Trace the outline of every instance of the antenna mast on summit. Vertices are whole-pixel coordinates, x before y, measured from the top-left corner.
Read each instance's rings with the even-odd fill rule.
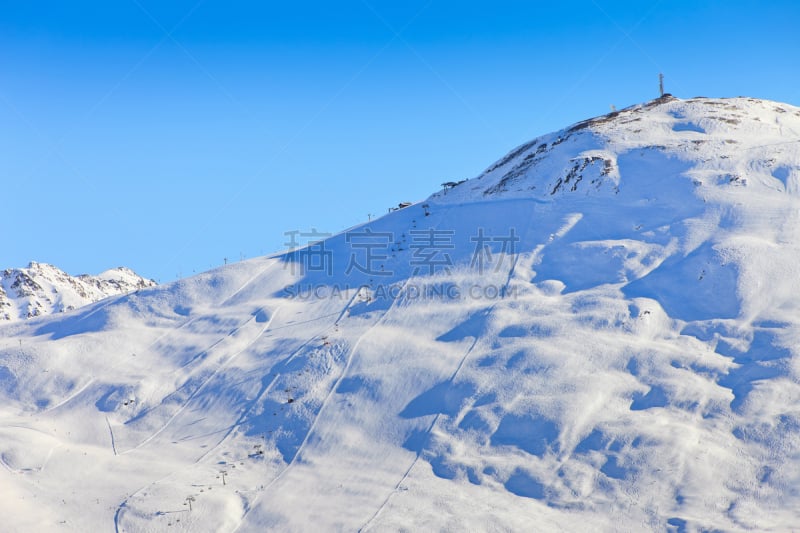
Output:
[[[663,73],[659,73],[659,86],[660,96],[662,97],[665,95],[664,94]]]

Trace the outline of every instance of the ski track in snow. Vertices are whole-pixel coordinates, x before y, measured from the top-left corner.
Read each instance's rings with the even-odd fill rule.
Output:
[[[189,405],[196,396],[237,356],[245,352],[269,330],[280,309],[278,307],[270,316],[269,321],[265,323],[261,331],[248,345],[231,357],[208,378],[196,390],[180,407],[168,421],[165,425],[134,448],[120,453],[125,454],[137,450],[150,442],[163,432]],[[280,377],[281,373],[275,373],[267,385],[263,388],[243,411],[236,422],[229,427],[219,442],[210,448],[192,464],[196,465],[202,464],[205,458],[217,452],[234,431],[240,425],[271,390]],[[298,323],[287,324],[282,327],[293,327],[331,317],[336,316],[336,320],[332,323],[323,327],[320,331],[312,336],[291,353],[283,362],[279,362],[277,366],[282,366],[292,361],[310,344],[321,337],[325,332],[336,328],[352,304],[361,294],[360,287],[348,301],[340,312],[321,316],[311,320]],[[299,455],[309,435],[313,430],[313,424],[300,447],[289,464],[271,481],[270,485],[279,479]],[[261,275],[256,275],[225,300],[230,300]],[[119,505],[115,518],[115,524],[117,524],[122,508],[128,505],[128,498]],[[255,318],[255,314],[246,323],[242,324],[230,333],[228,337],[234,334]],[[137,496],[143,493],[150,485],[146,485],[137,490],[131,497]],[[203,352],[209,351],[223,341],[223,337]],[[171,477],[171,474],[153,483],[158,484]],[[341,380],[341,376],[330,392],[334,391]],[[324,408],[324,402],[319,412]],[[264,311],[263,307],[257,311]]]
[[[113,453],[116,457],[118,455],[116,447],[115,442],[113,431],[111,424],[107,416],[105,418],[108,427],[111,445]]]
[[[280,308],[277,308],[271,315],[259,333],[248,345],[231,356],[202,383],[167,421],[163,426],[133,448],[120,452],[120,455],[138,450],[156,438],[182,413],[197,395],[237,356],[245,351],[251,346],[268,330]],[[115,530],[119,532],[119,522],[122,512],[132,497],[140,496],[149,486],[158,484],[174,475],[171,473],[158,480],[143,486],[138,489],[118,505],[114,517]],[[258,273],[249,279],[223,301],[222,306],[231,301],[234,297],[276,265],[277,261],[268,265]],[[150,349],[168,335],[173,334],[206,315],[198,315],[186,321],[173,330],[169,330],[160,336],[149,345]],[[246,321],[201,353],[211,350],[226,338],[230,337],[247,324],[256,319],[256,313],[265,311],[263,305]],[[194,464],[200,464],[203,459],[218,448],[233,429],[232,427],[221,441],[197,460]],[[111,437],[114,454],[118,455],[114,442],[113,431],[110,423],[106,417]]]
[[[255,504],[287,473],[304,451],[310,437],[314,432],[322,414],[349,371],[355,354],[363,338],[378,325],[384,323],[392,310],[396,308],[399,297],[392,300],[389,307],[377,318],[375,322],[362,332],[350,350],[345,366],[335,382],[328,392],[314,419],[292,459],[257,495],[254,502],[246,508],[243,516],[234,531],[238,531],[245,522],[247,516]],[[347,302],[331,327],[337,327],[360,294],[364,286],[357,288],[354,294]],[[412,282],[410,277],[405,279],[398,294],[403,294],[403,290]],[[452,211],[451,207],[445,210],[445,215]],[[293,353],[292,358],[300,351]]]
[[[126,450],[120,453],[125,454],[141,448],[149,443],[163,432],[175,419],[179,417],[192,402],[206,387],[209,383],[213,380],[223,371],[242,353],[248,350],[264,333],[268,328],[280,308],[271,314],[269,319],[261,329],[259,333],[250,340],[245,347],[230,356],[215,369],[211,375],[198,386],[167,421],[164,425],[151,435],[130,450]],[[242,328],[249,323],[257,319],[252,316],[248,321],[242,324],[229,334],[226,338],[231,337]],[[210,348],[204,352],[211,350],[223,340],[220,340]]]
[[[181,331],[207,315],[199,314],[184,321],[174,328],[167,330],[151,342],[144,350],[149,351],[164,339],[170,336],[178,336]],[[224,307],[239,293],[255,281],[268,273],[279,261],[273,261],[241,285],[221,303],[219,307]],[[78,397],[94,383],[96,378],[92,375],[84,385],[56,404],[46,409],[42,414],[46,414],[64,406]],[[77,321],[80,323],[96,313],[117,303],[130,296],[126,294],[112,299],[83,316]],[[204,350],[198,352],[198,357],[212,349],[249,322],[253,318],[242,324],[228,335],[223,337]],[[117,363],[108,369],[112,371],[116,370],[126,362],[121,358]],[[184,366],[191,364],[194,359],[185,362]],[[256,313],[264,311],[263,307],[256,310]]]
[[[371,524],[378,518],[380,514],[389,503],[393,495],[397,493],[402,485],[418,462],[424,450],[422,446],[407,469],[383,502],[377,509],[373,515],[362,526],[358,528],[359,532],[368,530]],[[460,360],[456,368],[447,381],[453,383],[481,338],[476,336],[473,341]],[[513,261],[508,273],[504,287],[500,294],[507,294],[509,286],[513,279],[516,268],[519,261],[520,255],[518,254],[514,256]],[[425,432],[425,436],[423,442],[429,440],[431,433],[442,415],[442,412],[436,414]],[[528,238],[535,215],[535,210],[532,210],[531,221],[526,227],[524,238]],[[497,304],[488,307],[487,315],[491,315]],[[463,324],[458,327],[463,330]]]
[[[313,433],[321,416],[338,388],[347,374],[352,363],[354,355],[362,339],[376,326],[385,321],[390,311],[396,307],[397,300],[393,300],[389,308],[382,313],[372,325],[362,332],[350,350],[345,366],[329,391],[316,414],[299,447],[290,461],[257,495],[254,501],[246,510],[234,532],[239,530],[253,506],[279,481],[284,477],[304,451],[310,437]],[[329,328],[337,327],[340,320],[345,316],[348,309],[362,292],[360,287],[347,303],[339,314],[337,319]],[[406,280],[402,287],[406,287],[410,280]],[[292,358],[300,351],[292,353]]]
[[[302,455],[311,436],[314,432],[321,417],[327,406],[348,373],[357,350],[362,340],[376,327],[385,323],[387,318],[396,307],[400,297],[392,300],[390,305],[367,329],[360,333],[356,341],[350,349],[346,363],[333,385],[329,390],[312,423],[306,432],[300,445],[291,460],[257,495],[253,503],[245,509],[245,513],[242,517],[234,532],[239,530],[245,522],[247,516],[252,508],[256,505],[258,501],[265,497],[266,493],[288,473],[298,458]],[[347,302],[331,327],[337,327],[365,287],[361,285]],[[413,278],[408,277],[403,282],[398,294],[403,294]],[[453,208],[451,206],[445,209],[441,218],[445,219]],[[510,268],[512,273],[516,263]],[[383,508],[382,504],[376,514]],[[466,354],[461,363],[466,359]],[[412,466],[416,461],[416,457]]]
[[[42,414],[46,414],[56,410],[61,407],[67,404],[82,394],[86,390],[95,382],[95,378],[93,376],[88,379],[84,385],[58,403],[51,407],[43,411],[42,410]]]

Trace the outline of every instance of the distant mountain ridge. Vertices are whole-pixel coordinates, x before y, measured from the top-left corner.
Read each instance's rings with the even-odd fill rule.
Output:
[[[69,311],[114,295],[124,294],[140,289],[155,286],[156,281],[145,279],[126,267],[119,267],[105,271],[97,275],[86,275],[72,276],[52,265],[32,261],[26,268],[10,268],[3,270],[0,282],[0,321],[18,321],[45,315]]]

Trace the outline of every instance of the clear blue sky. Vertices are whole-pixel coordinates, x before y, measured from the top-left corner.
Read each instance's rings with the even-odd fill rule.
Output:
[[[286,230],[339,231],[404,200],[419,201],[438,189],[441,182],[473,177],[519,143],[577,121],[657,96],[657,74],[663,71],[667,90],[680,97],[749,95],[800,105],[800,4],[793,1],[525,1],[361,0],[288,2],[117,0],[0,2],[0,172],[3,198],[0,267],[24,266],[31,260],[53,263],[72,274],[95,273],[121,264],[163,282],[241,258],[265,254],[284,248]]]

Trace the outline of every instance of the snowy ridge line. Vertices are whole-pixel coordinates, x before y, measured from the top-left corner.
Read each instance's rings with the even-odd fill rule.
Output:
[[[241,291],[263,275],[274,266],[280,262],[268,263],[265,267],[242,284],[232,293],[223,300],[219,305],[221,307],[225,307],[233,297],[240,293]],[[177,327],[167,330],[151,342],[146,349],[150,350],[165,337],[170,335],[174,335],[187,326],[205,316],[201,314],[197,314],[182,323]]]
[[[86,275],[72,276],[52,265],[32,261],[26,268],[10,268],[0,271],[0,325],[18,323],[45,316],[58,315],[72,311],[113,296],[126,294],[157,285],[153,280],[146,280],[129,269],[122,267],[108,270],[95,276]]]
[[[276,259],[269,263],[261,270],[256,274],[249,279],[244,283],[235,291],[223,301],[220,305],[222,307],[228,305],[233,298],[240,293],[247,287],[257,280],[263,277],[274,267],[282,263]]]

